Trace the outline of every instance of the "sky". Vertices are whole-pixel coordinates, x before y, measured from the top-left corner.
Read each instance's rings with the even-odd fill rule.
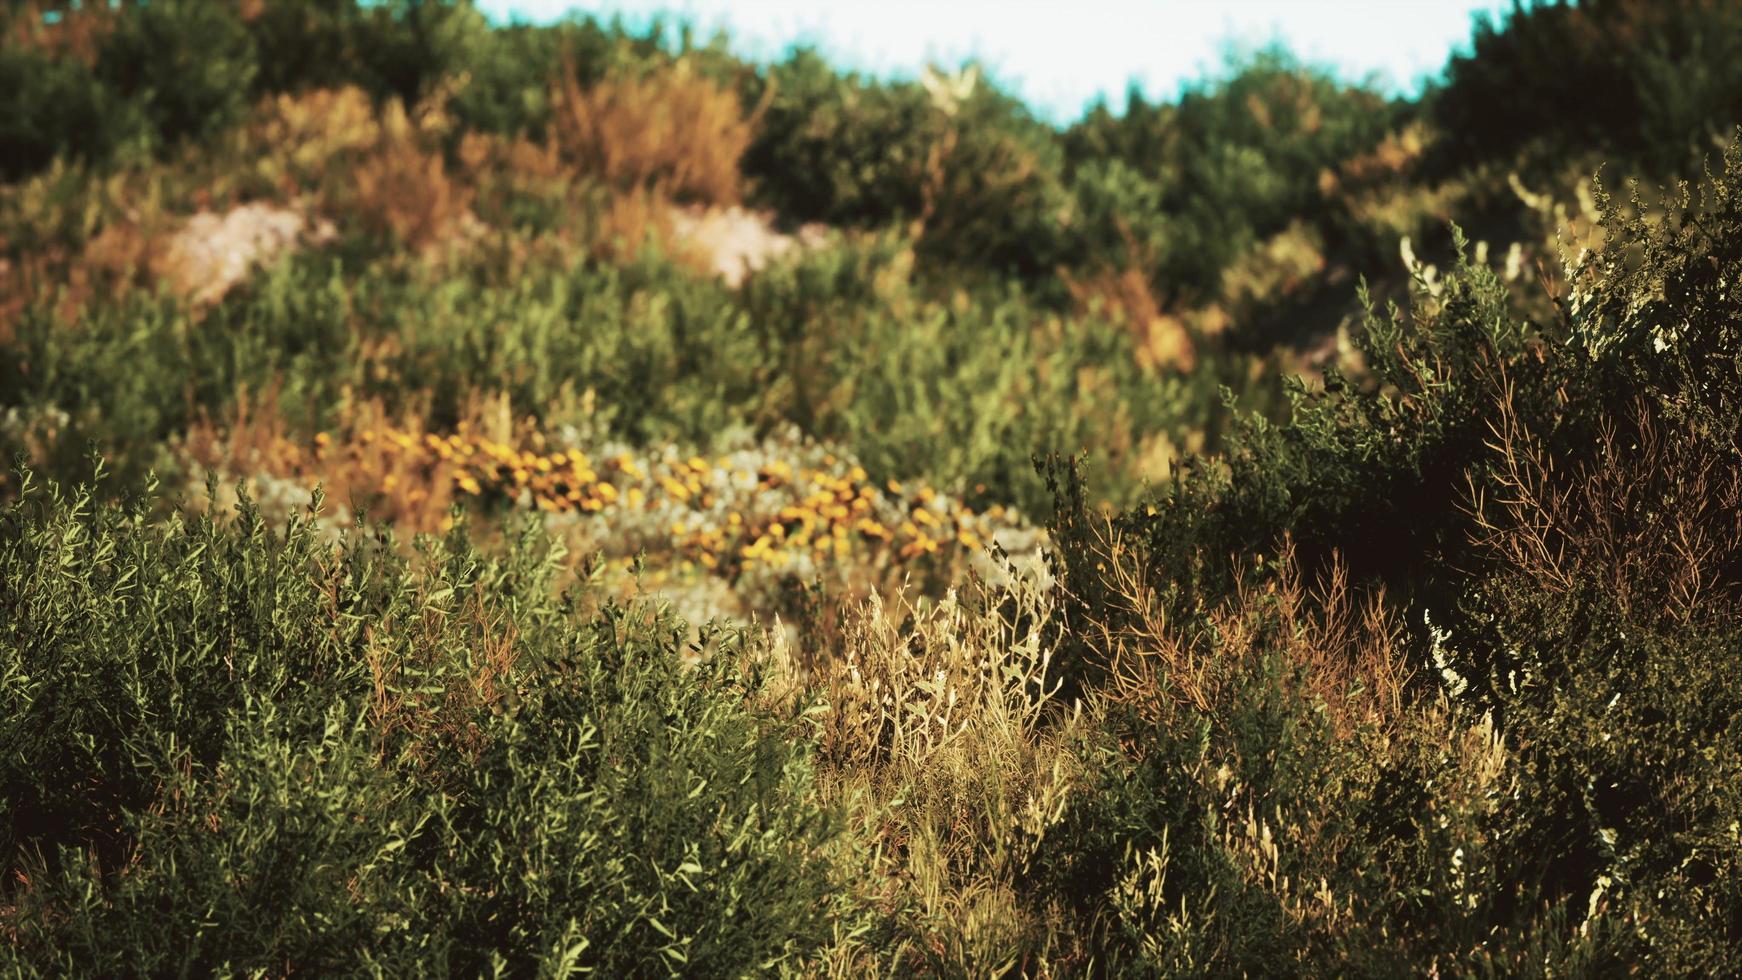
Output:
[[[929,63],[952,69],[971,57],[982,61],[996,80],[1055,123],[1072,122],[1096,97],[1121,108],[1128,84],[1135,81],[1149,98],[1171,98],[1183,83],[1215,71],[1229,45],[1253,47],[1279,39],[1309,61],[1330,66],[1349,79],[1374,77],[1391,92],[1413,93],[1470,37],[1473,13],[1509,9],[1510,0],[476,0],[483,12],[504,23],[511,16],[542,24],[573,10],[601,17],[621,14],[634,25],[661,11],[685,19],[707,34],[724,27],[739,55],[762,61],[777,59],[796,42],[814,44],[835,63],[886,77],[916,77]]]

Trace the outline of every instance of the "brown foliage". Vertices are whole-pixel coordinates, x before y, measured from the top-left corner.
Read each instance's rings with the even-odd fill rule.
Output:
[[[1136,560],[1109,525],[1102,538],[1103,569],[1129,625],[1117,629],[1102,626],[1098,646],[1105,651],[1108,688],[1113,699],[1137,709],[1140,716],[1164,723],[1183,707],[1217,725],[1266,655],[1277,654],[1290,673],[1284,680],[1298,695],[1321,705],[1337,734],[1346,736],[1363,727],[1390,728],[1404,717],[1410,673],[1401,644],[1401,622],[1379,590],[1363,593],[1350,586],[1346,566],[1338,559],[1310,586],[1302,581],[1291,541],[1283,539],[1279,553],[1255,580],[1248,579],[1200,625],[1188,630],[1173,622],[1146,574],[1146,564]]]
[[[1510,381],[1501,378],[1487,446],[1492,450],[1494,491],[1485,491],[1472,474],[1468,510],[1476,523],[1475,541],[1495,560],[1523,571],[1546,588],[1572,593],[1596,580],[1625,613],[1686,623],[1717,603],[1734,601],[1742,587],[1742,469],[1714,442],[1687,425],[1673,426],[1656,419],[1648,405],[1638,404],[1629,418],[1604,420],[1591,451],[1582,462],[1559,467],[1540,439],[1520,422]]]
[[[450,170],[442,147],[452,124],[445,107],[454,90],[452,85],[438,88],[410,110],[395,98],[379,108],[357,87],[282,95],[263,101],[248,132],[248,142],[257,149],[259,175],[290,194],[317,188],[323,211],[339,219],[354,222],[370,235],[390,238],[421,254],[470,234],[477,224],[470,209],[476,192],[464,173]]]
[[[386,411],[377,401],[348,405],[341,412],[345,420],[336,436],[320,433],[311,449],[306,440],[291,433],[278,407],[274,390],[255,395],[243,390],[230,417],[222,422],[204,418],[190,427],[182,446],[187,458],[205,468],[236,476],[285,479],[302,486],[324,485],[329,499],[350,510],[367,507],[371,516],[387,519],[408,532],[434,532],[446,529],[452,498],[453,476],[442,462],[430,465],[422,455],[409,454],[382,433],[390,428]],[[400,439],[420,440],[424,434],[418,412],[409,412],[390,427]]]
[[[90,66],[94,64],[104,38],[112,29],[121,12],[105,3],[88,2],[70,5],[63,0],[22,0],[7,14],[0,14],[7,24],[5,43],[26,48],[33,48],[57,57],[70,57]],[[50,13],[55,15],[52,20],[46,18]]]
[[[737,204],[741,196],[739,161],[754,136],[753,121],[745,118],[738,95],[697,74],[686,60],[679,59],[671,67],[634,74],[620,72],[589,88],[581,85],[572,66],[566,66],[555,85],[551,134],[563,157],[586,172],[621,187],[654,186],[677,199],[717,205]]]
[[[471,221],[472,188],[450,176],[437,141],[446,124],[442,97],[438,94],[409,114],[397,100],[391,101],[379,116],[377,139],[348,176],[352,192],[343,196],[369,232],[389,236],[420,253],[463,234]]]
[[[1086,312],[1099,311],[1125,326],[1132,334],[1136,357],[1140,365],[1150,370],[1167,369],[1189,372],[1196,366],[1196,350],[1190,333],[1181,318],[1164,311],[1141,267],[1128,265],[1118,270],[1107,270],[1082,278],[1065,273],[1064,278],[1073,296]]]

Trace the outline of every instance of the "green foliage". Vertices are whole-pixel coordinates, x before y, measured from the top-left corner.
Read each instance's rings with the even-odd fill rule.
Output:
[[[1515,319],[1493,274],[1466,265],[1440,283],[1420,282],[1412,317],[1373,316],[1360,343],[1371,378],[1365,385],[1331,374],[1322,392],[1298,387],[1289,424],[1247,426],[1221,462],[1179,479],[1148,508],[1104,526],[1086,510],[1074,473],[1055,471],[1062,511],[1056,526],[1067,606],[1066,676],[1113,705],[1103,780],[1051,839],[1038,894],[1073,896],[1109,966],[1137,973],[1256,972],[1288,962],[1304,973],[1495,972],[1714,972],[1737,955],[1737,768],[1742,762],[1733,719],[1742,625],[1733,612],[1742,580],[1742,471],[1735,452],[1733,297],[1719,286],[1741,271],[1733,244],[1742,159],[1734,152],[1698,201],[1687,195],[1656,225],[1607,207],[1611,246],[1575,271],[1576,291],[1563,314],[1533,325]],[[1342,562],[1355,589],[1388,588],[1409,619],[1377,635],[1337,627]],[[1408,702],[1349,722],[1347,711],[1386,691],[1387,663],[1420,679]],[[1328,583],[1303,602],[1288,583],[1293,560]],[[1264,571],[1276,547],[1287,555],[1280,583]],[[1329,659],[1313,652],[1324,635],[1340,637]]]
[[[767,79],[747,92],[747,103],[767,100],[758,135],[742,162],[746,175],[759,183],[759,198],[792,219],[843,225],[876,225],[919,213],[922,206],[921,183],[932,131],[930,107],[919,85],[884,84],[838,73],[815,51],[803,48],[769,70]]]
[[[362,63],[364,87],[379,98],[396,97],[408,105],[413,104],[436,83],[465,71],[479,53],[491,45],[487,20],[468,2],[392,0],[384,4],[368,6],[356,32],[355,49],[365,57]]]
[[[977,488],[987,498],[1038,510],[1048,499],[1029,462],[1034,453],[1096,446],[1095,462],[1112,473],[1108,492],[1130,494],[1140,482],[1137,456],[1146,440],[1169,432],[1176,438],[1211,421],[1200,412],[1217,380],[1212,367],[1193,377],[1160,376],[1137,367],[1128,333],[1095,317],[1061,318],[1016,289],[957,294],[949,301],[934,300],[906,277],[911,257],[894,241],[875,249],[822,252],[757,278],[745,290],[748,316],[778,343],[779,358],[768,391],[787,417],[815,435],[848,444],[873,472],[905,478],[924,474],[948,487]]]
[[[357,85],[379,100],[394,98],[413,105],[438,81],[469,71],[476,64],[483,66],[490,83],[498,81],[503,62],[484,17],[468,2],[452,0],[394,0],[361,5],[350,0],[290,0],[265,3],[246,25],[249,41],[259,52],[259,73],[254,90],[262,94]],[[502,93],[516,99],[520,93]]]
[[[72,330],[45,304],[27,310],[0,370],[5,406],[28,415],[60,409],[70,413],[51,466],[56,473],[72,474],[87,441],[95,441],[122,459],[121,475],[131,481],[159,462],[153,450],[204,413],[221,414],[231,407],[239,391],[261,392],[278,385],[285,409],[314,423],[336,404],[344,384],[357,376],[358,364],[346,360],[357,340],[347,331],[345,289],[332,276],[331,266],[287,267],[259,284],[250,299],[223,304],[197,322],[185,307],[167,298],[132,292],[116,302],[91,304]],[[25,448],[9,444],[8,453]]]
[[[1317,184],[1321,171],[1373,146],[1399,118],[1380,96],[1365,87],[1346,85],[1274,48],[1231,63],[1222,77],[1189,88],[1176,103],[1151,103],[1133,89],[1124,113],[1115,117],[1103,104],[1061,136],[1077,197],[1082,201],[1084,250],[1088,261],[1117,262],[1133,244],[1153,281],[1166,292],[1201,299],[1216,299],[1221,272],[1246,250],[1298,219],[1314,220],[1323,209]]]
[[[112,92],[101,84],[90,67],[76,60],[6,44],[0,46],[0,180],[17,180],[46,168],[58,156],[87,160],[104,158],[121,142],[133,135],[136,118],[128,116]]]
[[[833,818],[807,797],[809,762],[789,723],[747,710],[760,681],[743,671],[740,637],[704,632],[705,658],[687,666],[682,626],[642,605],[584,614],[552,592],[562,555],[528,533],[500,560],[480,557],[456,534],[420,543],[422,571],[412,571],[387,538],[351,533],[335,548],[301,518],[279,533],[267,527],[244,494],[236,519],[151,519],[149,496],[116,508],[30,482],[0,518],[0,686],[6,750],[0,761],[9,969],[129,973],[279,969],[411,972],[751,973],[791,964],[854,916],[837,888]]]
[[[1722,0],[1608,0],[1575,4],[1561,0],[1521,1],[1499,21],[1479,14],[1470,52],[1451,59],[1446,86],[1432,100],[1432,114],[1447,134],[1446,151],[1460,163],[1526,152],[1537,161],[1554,167],[1569,154],[1596,150],[1609,157],[1647,166],[1655,173],[1689,173],[1742,116],[1742,11]]]
[[[958,76],[973,83],[963,96],[930,93],[918,82],[879,82],[836,72],[814,50],[799,50],[746,87],[746,102],[761,107],[758,137],[744,157],[743,169],[757,184],[757,198],[791,220],[869,227],[920,220],[922,254],[949,262],[1029,275],[1045,272],[1066,257],[1063,225],[1070,220],[1071,203],[1062,179],[1062,162],[1054,134],[1022,105],[972,73]]]
[[[505,282],[485,273],[433,282],[379,263],[312,254],[286,260],[196,319],[180,303],[139,293],[89,304],[72,331],[45,305],[33,306],[18,326],[0,375],[0,407],[29,415],[60,409],[70,413],[52,469],[70,475],[88,439],[114,452],[129,477],[163,463],[152,450],[202,416],[225,419],[240,393],[274,391],[283,416],[310,431],[332,425],[345,395],[381,398],[390,410],[426,410],[438,425],[454,425],[478,394],[506,393],[516,409],[552,425],[578,421],[562,412],[590,391],[597,409],[591,423],[635,445],[671,441],[705,445],[734,426],[773,429],[789,425],[847,447],[881,478],[920,479],[1038,512],[1049,498],[1028,462],[1033,454],[1093,445],[1107,493],[1129,499],[1141,487],[1145,453],[1162,437],[1179,446],[1191,431],[1216,432],[1213,392],[1219,383],[1255,388],[1242,360],[1205,363],[1193,376],[1162,375],[1137,366],[1127,332],[1096,317],[1061,318],[1014,288],[934,300],[910,275],[912,254],[899,238],[824,250],[760,275],[737,292],[685,272],[650,253],[629,266],[584,261],[521,268]]]
[[[9,973],[773,974],[1300,975],[1719,975],[1742,956],[1742,331],[1742,140],[1696,185],[1620,203],[1597,189],[1592,249],[1534,281],[1535,239],[1489,265],[1524,228],[1507,173],[1539,186],[1607,155],[1611,174],[1685,172],[1736,114],[1735,12],[1714,0],[1534,3],[1481,28],[1442,91],[1411,105],[1265,50],[1168,102],[1098,110],[1061,133],[986,81],[883,82],[837,71],[812,51],[760,70],[685,32],[583,22],[492,30],[469,2],[153,2],[97,11],[74,32],[0,19],[0,230],[0,452],[31,456],[0,498],[0,968]],[[241,490],[235,517],[124,490],[219,452],[271,482],[326,471],[368,500],[415,476],[427,528],[457,486],[438,456],[373,453],[385,424],[403,446],[464,424],[645,457],[743,436],[800,430],[871,472],[1034,513],[1055,504],[1043,585],[996,553],[939,600],[825,607],[821,585],[787,578],[796,633],[683,625],[661,605],[603,599],[610,571],[508,522],[415,541],[300,514],[279,530]],[[601,82],[670,70],[679,57],[753,145],[717,182],[793,221],[838,225],[734,284],[699,272],[659,176],[684,171],[689,143],[655,138],[643,170],[601,176],[583,154],[547,152],[556,72],[573,73],[572,103]],[[209,304],[150,287],[186,214],[258,199],[335,221],[337,242],[307,242]],[[1365,269],[1376,275],[1347,351],[1279,387],[1273,338],[1329,332]],[[366,94],[263,106],[262,96],[354,85]],[[867,506],[871,495],[830,491],[802,512]],[[652,506],[635,535],[687,534]],[[244,160],[274,130],[301,142]],[[1554,183],[1529,214],[1560,222]],[[118,468],[90,473],[90,441]],[[424,101],[419,122],[384,109]],[[1157,354],[1177,334],[1190,358]]]
[[[233,5],[192,0],[159,0],[138,6],[116,20],[112,31],[102,39],[94,72],[118,97],[138,104],[158,139],[167,144],[210,136],[239,121],[249,105],[249,97],[258,68],[257,53]]]
[[[1613,385],[1655,396],[1672,419],[1685,420],[1718,445],[1742,452],[1742,328],[1735,322],[1733,284],[1742,272],[1742,185],[1742,146],[1733,138],[1724,157],[1722,175],[1715,179],[1710,175],[1696,190],[1684,184],[1663,203],[1664,213],[1653,221],[1635,196],[1630,215],[1606,196],[1598,202],[1614,240],[1622,244],[1591,257],[1582,270],[1569,303],[1574,339],[1596,361],[1613,366]]]

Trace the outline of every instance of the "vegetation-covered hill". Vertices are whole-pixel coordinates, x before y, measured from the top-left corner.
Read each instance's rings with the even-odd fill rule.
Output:
[[[464,2],[14,3],[0,17],[0,449],[17,461],[0,485],[0,962],[22,974],[325,973],[688,975],[1721,975],[1742,955],[1742,303],[1742,13],[1722,0],[1596,0],[1522,5],[1475,36],[1422,98],[1399,101],[1273,50],[1245,55],[1177,97],[1050,127],[974,70],[891,83],[840,72],[810,51],[758,66],[711,42],[590,22],[494,28]]]

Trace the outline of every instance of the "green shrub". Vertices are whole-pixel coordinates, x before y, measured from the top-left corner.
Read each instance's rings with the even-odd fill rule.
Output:
[[[1479,14],[1470,52],[1452,57],[1445,87],[1431,98],[1431,112],[1445,132],[1447,157],[1459,164],[1523,154],[1533,162],[1552,167],[1568,157],[1596,151],[1621,168],[1688,174],[1742,116],[1742,11],[1722,0],[1606,0],[1576,4],[1558,0],[1521,1],[1498,20]]]
[[[767,102],[756,139],[744,157],[743,170],[758,186],[757,198],[791,220],[825,222],[837,225],[881,225],[903,216],[917,215],[922,207],[920,180],[928,152],[930,107],[919,86],[882,84],[838,73],[814,50],[802,49],[769,70],[765,81],[749,86],[746,102]]]
[[[138,103],[159,141],[168,144],[208,136],[238,122],[247,110],[258,66],[256,49],[233,5],[185,0],[162,0],[135,6],[116,19],[112,30],[102,40],[95,67],[96,74],[119,98]]]
[[[743,170],[756,184],[755,199],[775,209],[784,219],[877,228],[900,222],[921,221],[921,253],[954,264],[1033,276],[1046,273],[1066,257],[1064,227],[1072,218],[1055,134],[1017,101],[980,78],[977,66],[942,84],[936,95],[916,82],[880,82],[837,72],[812,50],[800,50],[746,86],[746,102],[760,108],[758,135],[743,159]],[[962,82],[963,92],[943,91]]]
[[[1286,425],[1246,424],[1220,464],[1201,463],[1145,507],[1110,525],[1090,515],[1070,467],[1055,468],[1067,680],[1111,705],[1102,778],[1054,836],[1034,884],[1034,901],[1071,905],[1114,972],[1491,973],[1721,972],[1742,943],[1742,894],[1735,889],[1738,743],[1734,727],[1742,581],[1742,468],[1736,456],[1734,298],[1718,285],[1742,272],[1734,237],[1741,152],[1697,201],[1685,195],[1655,224],[1604,205],[1611,246],[1574,269],[1571,299],[1541,324],[1516,320],[1493,273],[1466,264],[1439,284],[1419,281],[1412,315],[1373,316],[1358,343],[1373,377],[1364,385],[1331,373],[1322,392],[1296,385],[1294,415]],[[1350,626],[1341,594],[1384,588],[1405,616]],[[1288,583],[1294,562],[1327,583],[1304,599]]]
[[[203,413],[222,418],[239,393],[280,388],[284,410],[314,426],[336,406],[341,389],[356,378],[355,338],[348,329],[345,290],[325,261],[305,260],[306,264],[286,264],[197,320],[175,299],[133,291],[118,299],[89,302],[71,327],[46,302],[27,309],[0,364],[1,406],[28,414],[64,409],[69,414],[50,471],[67,476],[77,472],[77,456],[92,439],[116,456],[121,475],[130,482],[160,463],[159,448]]]
[[[90,67],[77,60],[5,44],[0,45],[0,180],[15,181],[45,169],[57,156],[86,161],[103,160],[119,145],[138,138],[144,123],[97,79]]]
[[[1610,372],[1603,380],[1616,391],[1635,391],[1659,403],[1671,418],[1689,423],[1714,444],[1742,452],[1742,330],[1735,318],[1734,278],[1742,268],[1742,140],[1732,139],[1724,156],[1722,172],[1693,188],[1684,184],[1663,199],[1661,215],[1653,219],[1636,198],[1628,210],[1604,195],[1598,203],[1615,246],[1590,257],[1581,270],[1568,305],[1574,343]]]
[[[584,614],[552,588],[563,556],[528,531],[498,560],[471,551],[463,527],[443,541],[424,540],[416,571],[389,538],[355,531],[335,545],[299,518],[280,533],[266,526],[244,493],[237,518],[152,520],[150,495],[119,507],[36,485],[23,473],[24,489],[0,518],[0,700],[5,706],[0,781],[10,970],[139,973],[276,970],[435,972],[752,973],[791,965],[859,915],[842,902],[833,817],[813,803],[805,744],[789,722],[748,709],[760,689],[740,637],[704,631],[701,663],[687,665],[683,626],[643,605]]]
[[[263,3],[247,23],[247,30],[259,57],[259,69],[254,82],[259,94],[294,92],[306,88],[339,88],[356,83],[357,60],[366,54],[357,48],[357,33],[366,11],[352,0],[293,0]]]
[[[1082,262],[1108,264],[1124,261],[1131,243],[1162,294],[1199,301],[1217,298],[1221,271],[1252,246],[1298,220],[1317,220],[1323,210],[1318,184],[1321,171],[1375,145],[1399,116],[1378,94],[1364,87],[1346,85],[1279,49],[1268,49],[1230,63],[1221,76],[1191,87],[1174,103],[1152,103],[1133,90],[1120,116],[1099,105],[1061,136],[1075,193],[1083,201]]]

